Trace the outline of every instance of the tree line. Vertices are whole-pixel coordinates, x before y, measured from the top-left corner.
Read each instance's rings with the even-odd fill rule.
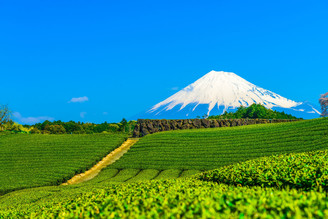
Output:
[[[123,118],[121,122],[117,123],[108,123],[106,122],[98,124],[92,123],[75,122],[75,121],[64,122],[60,120],[51,122],[47,120],[41,123],[37,123],[33,125],[24,125],[24,127],[29,129],[31,134],[85,134],[102,133],[115,132],[132,133],[133,130],[136,123],[136,121],[128,121]]]
[[[252,105],[248,107],[240,106],[237,110],[236,112],[227,112],[227,110],[224,114],[215,116],[209,116],[208,119],[239,119],[243,118],[256,119],[298,119],[298,118],[289,114],[287,114],[283,112],[279,112],[271,109],[267,109],[267,108],[260,104],[252,104]]]
[[[16,133],[46,134],[82,134],[105,133],[112,133],[116,132],[127,133],[132,133],[136,124],[136,121],[128,121],[124,118],[118,123],[112,123],[104,122],[99,124],[91,123],[78,122],[72,121],[64,122],[60,120],[56,121],[49,121],[47,120],[41,123],[37,123],[33,125],[22,125],[17,123],[13,121],[11,111],[7,105],[0,105],[0,131],[8,131]]]

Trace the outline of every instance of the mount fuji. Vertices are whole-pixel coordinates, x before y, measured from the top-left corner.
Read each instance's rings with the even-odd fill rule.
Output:
[[[138,116],[138,118],[157,119],[180,119],[195,118],[198,116],[221,115],[226,111],[231,112],[236,111],[238,107],[243,106],[247,107],[254,103],[263,105],[267,108],[279,111],[283,111],[289,114],[306,119],[318,118],[320,116],[320,112],[308,102],[298,102],[288,99],[270,91],[257,86],[247,81],[234,73],[219,71],[211,71],[193,83],[161,102],[155,105],[150,109],[144,113]]]

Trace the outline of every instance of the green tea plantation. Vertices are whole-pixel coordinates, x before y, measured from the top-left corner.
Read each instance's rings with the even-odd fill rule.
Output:
[[[111,151],[118,147],[123,143],[127,136],[122,134],[105,134],[83,135],[40,135],[18,134],[10,134],[8,135],[0,135],[0,195],[10,191],[25,188],[50,185],[58,185],[67,180],[76,174],[82,172],[91,167],[95,164]]]
[[[225,167],[188,178],[149,181],[129,183],[118,183],[102,182],[81,184],[73,186],[44,187],[18,191],[2,196],[0,200],[0,217],[7,218],[18,218],[22,217],[35,218],[138,218],[328,218],[328,205],[327,188],[320,184],[313,184],[310,190],[307,185],[300,186],[296,189],[286,188],[282,189],[279,184],[267,184],[247,186],[242,185],[238,180],[232,177],[233,173],[229,174],[232,169],[238,171],[243,165],[246,170],[251,168],[248,162]],[[271,172],[271,178],[277,179],[284,178],[288,172],[284,161],[292,157],[298,157],[289,165],[297,165],[300,160],[308,160],[310,156],[315,155],[313,162],[308,162],[309,167],[303,165],[296,171],[290,169],[291,181],[295,180],[299,177],[308,177],[307,169],[316,168],[323,172],[327,170],[327,163],[323,166],[317,166],[327,154],[327,150],[314,153],[310,152],[299,154],[289,154],[279,156],[283,161],[277,161],[271,166],[269,161],[278,159],[275,157],[267,157],[267,169],[275,168],[286,170]],[[254,174],[258,174],[263,181],[266,173],[254,169]],[[314,180],[322,182],[321,178],[326,178],[326,175],[318,176]],[[263,158],[253,160],[262,162]],[[224,179],[228,183],[223,183]]]
[[[170,131],[148,135],[142,138],[120,159],[100,172],[94,179],[83,183],[68,186],[58,185],[70,176],[89,167],[123,142],[127,136],[121,135],[68,135],[58,136],[7,135],[0,137],[1,156],[1,172],[6,174],[0,179],[0,188],[4,191],[0,198],[0,218],[328,218],[328,118],[322,118],[279,124],[269,124],[222,128]],[[31,171],[28,167],[36,170],[22,175],[19,170]],[[36,165],[36,160],[44,160],[51,161]],[[20,180],[19,176],[25,176],[26,180]],[[14,160],[21,160],[17,164]],[[37,186],[41,187],[23,189]],[[22,190],[9,192],[18,189]]]
[[[289,123],[252,125],[248,126],[220,128],[183,130],[162,132],[149,135],[142,138],[119,160],[109,167],[119,169],[131,168],[138,169],[156,169],[161,170],[172,169],[189,170],[187,169],[208,170],[235,163],[259,157],[292,152],[302,152],[328,148],[328,119],[316,119],[314,120],[307,120]]]

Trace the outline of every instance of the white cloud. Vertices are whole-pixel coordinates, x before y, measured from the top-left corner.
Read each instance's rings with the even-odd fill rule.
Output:
[[[13,115],[19,123],[23,124],[27,124],[31,125],[33,124],[42,122],[46,120],[52,121],[55,120],[53,117],[46,116],[32,117],[24,117],[18,112],[14,112]]]
[[[175,91],[179,89],[179,87],[172,87],[171,90]]]
[[[85,102],[89,100],[87,96],[85,96],[83,97],[72,98],[69,102],[68,100],[68,103],[75,103],[79,102],[80,103]]]
[[[80,112],[80,116],[81,118],[85,118],[85,115],[88,113],[86,112]]]

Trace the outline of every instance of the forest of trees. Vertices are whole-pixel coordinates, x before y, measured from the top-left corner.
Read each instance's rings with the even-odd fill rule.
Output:
[[[90,123],[77,122],[71,121],[67,122],[59,121],[61,120],[51,122],[47,120],[41,123],[37,123],[33,125],[22,125],[17,123],[12,120],[12,113],[8,106],[0,104],[0,131],[7,131],[12,132],[38,134],[91,134],[96,133],[117,132],[132,133],[134,128],[136,124],[136,121],[128,121],[123,118],[121,122],[117,123],[109,123],[105,122],[100,124]]]
[[[47,120],[41,123],[37,123],[33,125],[24,125],[24,127],[29,129],[31,134],[89,134],[98,133],[115,132],[119,132],[130,133],[133,131],[136,121],[127,121],[126,119],[122,119],[121,123],[109,123],[105,122],[100,124],[90,123],[76,122],[72,121],[66,122],[59,121],[61,120],[51,122]]]
[[[299,119],[289,114],[283,113],[285,112],[280,112],[269,109],[260,104],[252,104],[251,106],[247,107],[240,106],[237,110],[236,112],[225,112],[224,114],[215,116],[209,116],[208,119],[242,119],[240,118],[259,119]]]

